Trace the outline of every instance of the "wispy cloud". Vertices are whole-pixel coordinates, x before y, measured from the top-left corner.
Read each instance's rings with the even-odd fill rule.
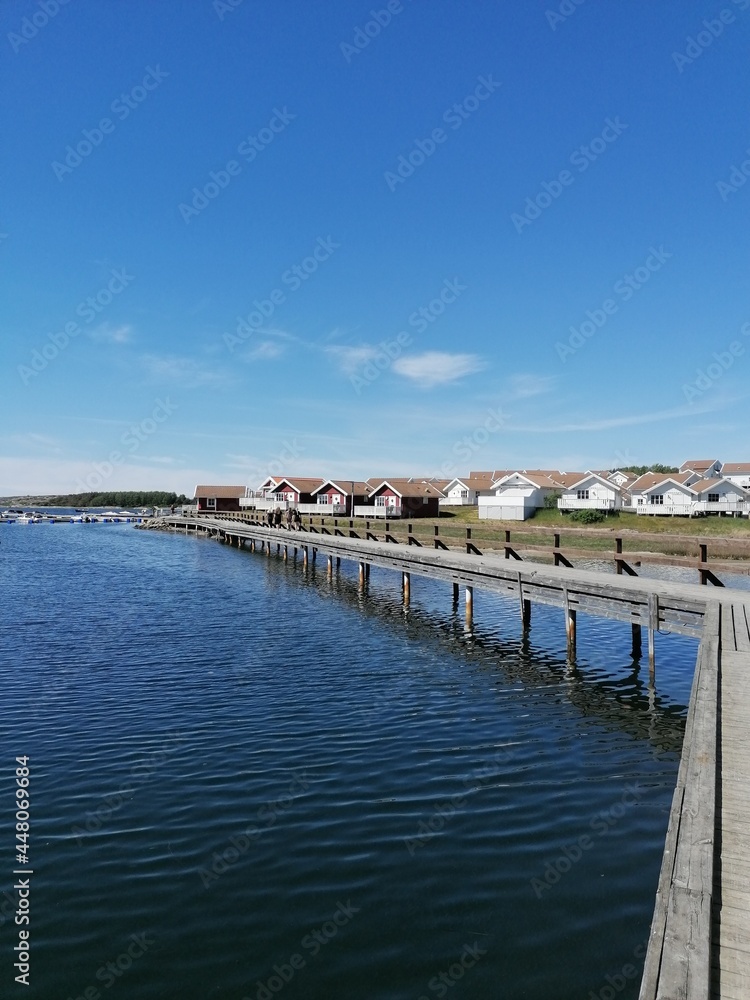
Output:
[[[557,376],[540,376],[526,373],[513,375],[509,380],[510,393],[512,398],[519,399],[536,396],[550,392],[554,387],[558,379]]]
[[[396,373],[413,381],[421,387],[427,388],[456,381],[466,375],[478,372],[486,367],[485,363],[478,355],[468,354],[453,354],[441,352],[426,352],[422,354],[398,358],[393,364],[393,369]]]
[[[378,352],[376,348],[366,345],[354,347],[337,345],[324,348],[326,354],[334,360],[344,374],[351,375],[358,371],[364,364],[374,359]]]
[[[202,387],[217,388],[227,385],[230,381],[226,374],[213,370],[193,359],[173,356],[144,355],[140,360],[150,380],[154,382],[170,383],[186,389]]]
[[[272,360],[281,356],[285,351],[285,347],[281,344],[271,341],[263,341],[241,355],[242,361],[259,361]]]
[[[89,331],[89,337],[96,342],[121,344],[130,342],[132,338],[132,328],[126,324],[114,326],[106,322]]]
[[[572,422],[552,421],[550,423],[513,426],[513,430],[534,433],[563,433],[604,431],[622,427],[645,425],[671,420],[694,416],[702,412],[711,412],[713,408],[707,406],[702,411],[688,405],[676,408],[648,413],[632,414]]]

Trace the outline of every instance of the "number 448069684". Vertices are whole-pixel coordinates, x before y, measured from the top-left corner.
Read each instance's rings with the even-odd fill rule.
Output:
[[[29,760],[28,756],[16,757],[16,763],[21,766],[16,767],[16,839],[17,861],[24,864],[28,862],[29,832],[29,795],[28,791],[30,771],[28,765]]]

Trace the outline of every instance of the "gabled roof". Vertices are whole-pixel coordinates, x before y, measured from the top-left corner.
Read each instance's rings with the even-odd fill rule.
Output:
[[[205,497],[238,498],[245,497],[246,493],[246,486],[240,486],[204,485],[199,485],[195,487],[194,499]]]
[[[692,485],[693,491],[699,494],[715,489],[720,486],[731,486],[732,490],[747,494],[748,492],[745,488],[733,483],[729,483],[727,479],[720,477],[715,477],[707,479],[700,480]]]
[[[468,489],[477,491],[483,489],[490,490],[494,480],[489,476],[471,474],[466,477],[455,477],[451,480],[447,481],[443,491],[445,492],[455,484],[459,484]]]
[[[733,462],[731,463],[724,463],[721,470],[723,475],[746,474],[750,474],[750,462]]]
[[[424,482],[410,482],[406,480],[396,480],[392,479],[381,481],[378,486],[374,488],[371,495],[375,494],[385,487],[389,488],[397,495],[401,497],[435,497],[439,498],[443,496],[443,492],[436,487],[435,484]]]
[[[569,485],[569,489],[575,489],[579,487],[584,483],[591,481],[592,479],[596,479],[608,488],[621,492],[621,487],[601,473],[589,471],[587,471],[581,478]]]
[[[704,472],[713,465],[720,461],[717,459],[701,459],[699,460],[689,460],[683,463],[680,467],[680,472],[689,471],[700,472]]]
[[[629,487],[632,494],[646,492],[657,486],[662,486],[670,483],[683,487],[691,492],[694,492],[688,484],[688,481],[693,478],[694,473],[691,471],[680,473],[657,473],[649,472],[642,475]]]
[[[535,470],[519,470],[508,473],[499,480],[493,484],[493,487],[499,487],[506,484],[512,477],[518,477],[523,480],[529,485],[539,488],[555,488],[559,485],[549,477],[546,473]]]
[[[525,469],[511,471],[493,484],[494,488],[502,485],[513,476],[519,476],[523,478],[529,483],[539,488],[555,489],[566,488],[572,485],[583,477],[584,472],[576,472],[568,473],[557,470],[529,470]]]
[[[276,488],[282,487],[286,484],[291,487],[293,491],[301,493],[310,493],[318,487],[322,485],[325,481],[319,478],[299,477],[284,477],[276,481]]]
[[[490,479],[493,483],[509,474],[513,470],[503,469],[497,469],[499,470],[485,471],[469,471],[469,478],[474,479]]]
[[[367,494],[369,490],[368,484],[363,481],[344,481],[344,485],[340,485],[338,482],[331,480],[324,480],[316,489],[310,490],[311,494],[316,494],[327,488],[332,486],[336,489],[343,495],[349,496],[353,489],[354,494]]]

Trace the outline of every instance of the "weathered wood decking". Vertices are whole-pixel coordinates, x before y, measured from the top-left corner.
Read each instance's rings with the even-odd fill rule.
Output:
[[[532,602],[552,605],[565,609],[569,655],[575,656],[575,616],[578,611],[631,623],[635,643],[642,627],[648,631],[650,660],[653,666],[653,634],[658,629],[701,637],[679,770],[671,810],[639,1000],[750,1000],[750,687],[750,592],[621,576],[566,567],[510,562],[497,555],[482,555],[309,532],[293,532],[218,518],[164,518],[165,526],[206,531],[239,546],[249,539],[270,554],[274,548],[302,550],[305,567],[314,562],[317,553],[327,556],[330,575],[333,558],[358,561],[360,586],[365,587],[370,564],[402,572],[404,602],[409,603],[411,573],[453,582],[455,600],[459,585],[465,586],[469,625],[474,586],[516,596],[524,629],[529,625]]]
[[[718,757],[719,791],[717,806],[717,836],[713,907],[712,997],[734,1000],[747,1000],[750,995],[750,608],[745,604],[722,602]]]

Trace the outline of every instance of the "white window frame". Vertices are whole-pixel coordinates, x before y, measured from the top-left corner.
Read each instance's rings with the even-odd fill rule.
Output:
[[[215,510],[217,506],[217,497],[207,497],[206,500],[206,508]]]

